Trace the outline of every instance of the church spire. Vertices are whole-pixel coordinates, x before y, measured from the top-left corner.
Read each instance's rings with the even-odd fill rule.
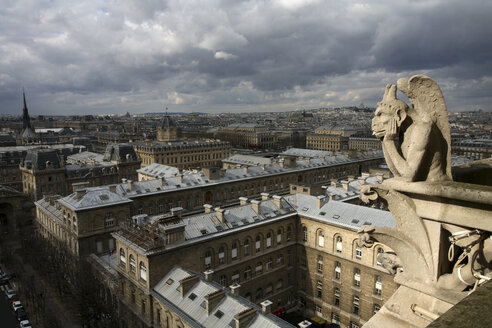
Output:
[[[30,118],[27,107],[25,93],[24,88],[23,90],[23,100],[24,104],[23,113],[23,127],[24,129],[28,127],[32,129],[31,125]]]

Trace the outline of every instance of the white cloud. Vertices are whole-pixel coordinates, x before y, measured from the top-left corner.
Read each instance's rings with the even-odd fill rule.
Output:
[[[223,51],[219,51],[214,54],[214,58],[218,59],[222,59],[226,60],[233,59],[237,58],[237,56]]]

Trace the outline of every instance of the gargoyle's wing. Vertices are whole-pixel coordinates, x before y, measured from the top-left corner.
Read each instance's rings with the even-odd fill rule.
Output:
[[[409,99],[413,105],[418,117],[423,121],[431,121],[438,127],[444,140],[447,145],[447,158],[446,173],[450,179],[452,179],[451,170],[451,141],[449,121],[445,102],[440,88],[436,82],[428,76],[422,75],[416,75],[409,78],[400,78],[397,83],[398,89],[402,91]]]

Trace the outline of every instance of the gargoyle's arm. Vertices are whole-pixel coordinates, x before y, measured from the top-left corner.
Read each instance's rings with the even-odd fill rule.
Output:
[[[390,154],[386,148],[385,143],[386,142],[382,142],[382,148],[386,163],[391,171],[395,177],[400,177],[401,175],[399,171],[396,168],[392,161]]]
[[[428,148],[432,124],[424,123],[419,123],[413,128],[412,135],[406,137],[411,142],[408,149],[406,152],[406,159],[401,155],[397,148],[394,140],[386,137],[383,140],[383,147],[390,161],[400,175],[406,180],[411,181],[415,181],[420,167],[423,163],[424,156],[427,148]]]

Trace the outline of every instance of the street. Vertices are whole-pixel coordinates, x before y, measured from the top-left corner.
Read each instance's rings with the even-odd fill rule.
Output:
[[[7,297],[5,293],[5,290],[9,288],[6,286],[1,286],[0,307],[0,316],[1,326],[7,328],[17,328],[19,327],[19,323],[12,309],[12,306],[10,301]]]

